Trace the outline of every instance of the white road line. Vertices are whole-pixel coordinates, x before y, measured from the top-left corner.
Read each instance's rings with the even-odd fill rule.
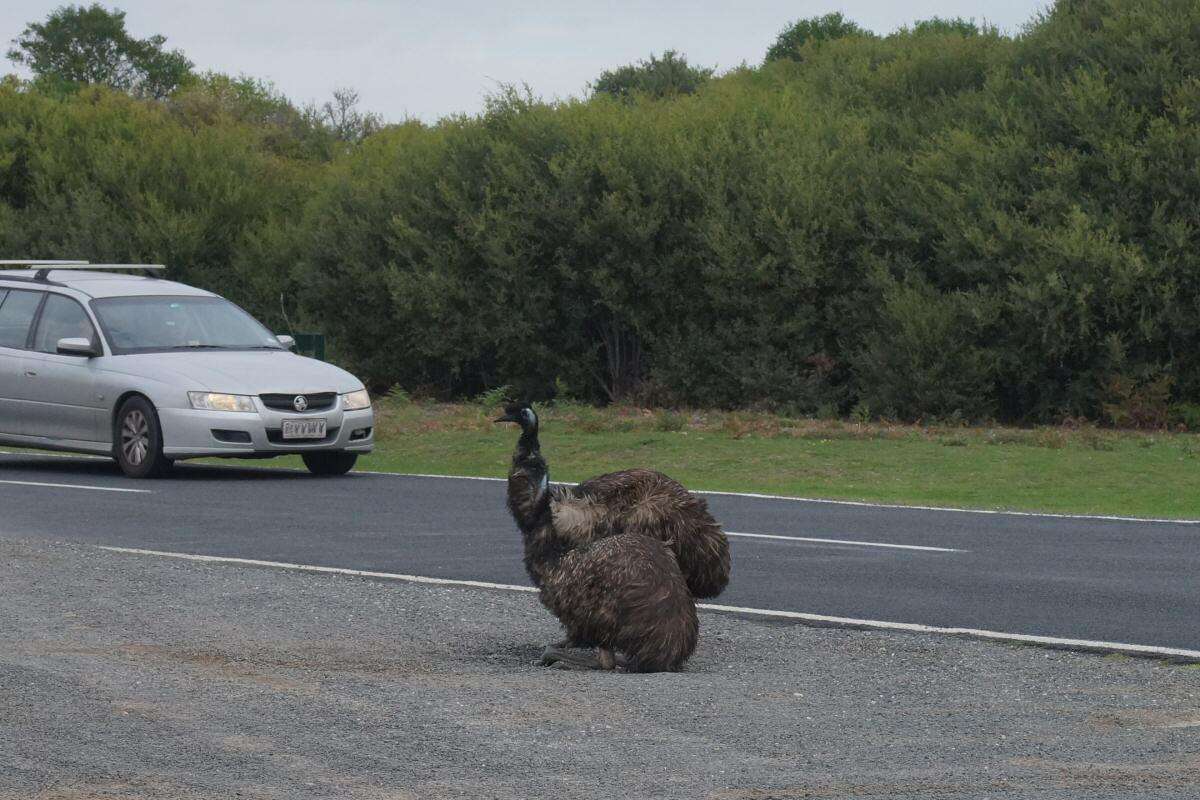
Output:
[[[1191,662],[1200,662],[1200,650],[1196,650],[1023,634],[1016,634],[979,629],[935,626],[840,617],[815,614],[712,604],[697,604],[698,608],[722,612],[785,618],[820,626],[846,627],[860,629],[887,630],[955,636],[1042,646],[1051,648],[1103,653],[1120,653],[1128,655],[1156,657]]]
[[[752,498],[855,507],[904,510],[1046,518],[1191,525],[1200,525],[1200,519],[1182,519],[1054,513],[995,509],[984,509],[895,504],[861,501],[828,499],[758,493],[734,492],[692,489],[693,494]],[[403,473],[361,470],[355,470],[356,474],[401,477],[438,478],[446,479],[503,482],[507,478],[416,473]],[[553,482],[557,485],[573,485],[568,482]]]
[[[459,586],[529,592],[537,592],[536,588],[532,587],[471,580],[436,578],[432,577],[309,565],[232,557],[212,556],[109,546],[99,546],[99,549],[121,553],[172,558],[209,563],[222,563],[275,568],[309,572],[385,579],[424,584]]]
[[[790,619],[805,624],[822,627],[840,627],[944,635],[1034,645],[1059,649],[1149,657],[1200,664],[1200,650],[1196,650],[1001,632],[980,629],[932,626],[927,625],[840,617],[808,613],[704,603],[698,603],[696,608],[716,612]],[[100,545],[97,549],[126,554],[174,558],[198,562],[231,564],[403,581],[412,583],[492,589],[528,593],[537,592],[534,587],[481,581],[442,578],[297,564],[231,557],[210,556]]]
[[[1043,518],[1186,525],[1195,526],[1200,525],[1200,519],[1184,519],[1055,513],[1012,510],[967,508],[896,504],[863,501],[830,499],[760,493],[734,492],[711,490],[691,490],[694,494],[720,496],[741,497],[854,507],[920,511]],[[493,482],[505,482],[506,478],[494,477],[376,471],[356,469],[350,474],[390,477],[409,477]],[[56,458],[79,458],[111,461],[108,457],[83,454],[56,454],[48,453],[0,451],[0,455],[24,455]],[[304,473],[306,469],[239,465],[230,466],[240,470],[257,470]],[[569,482],[556,482],[555,485],[574,485]],[[203,466],[221,468],[216,465],[207,464]]]
[[[897,544],[847,540],[779,535],[736,532],[725,531],[727,536],[736,537],[791,541],[828,544],[897,549],[920,551],[952,553],[970,552],[965,550],[939,547]]]
[[[152,493],[153,490],[127,488],[105,487],[74,484],[10,480],[0,480],[0,484],[27,486],[49,488],[56,488],[123,493]]]
[[[1188,519],[1154,518],[1107,515],[1092,515],[989,509],[963,508],[879,503],[875,502],[827,499],[752,493],[693,490],[697,494],[743,497],[761,499],[784,500],[808,503],[873,508],[996,515],[1065,519],[1192,525],[1200,525],[1200,520]]]

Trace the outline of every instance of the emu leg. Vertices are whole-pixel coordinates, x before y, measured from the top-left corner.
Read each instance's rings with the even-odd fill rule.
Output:
[[[596,670],[604,668],[596,657],[589,654],[574,653],[560,647],[549,647],[544,652],[540,660],[541,665],[564,669]]]
[[[611,670],[616,670],[629,671],[635,662],[627,656],[610,649],[600,648],[598,652],[598,657],[604,669]]]
[[[548,646],[548,648],[561,649],[590,649],[595,647],[594,643],[579,639],[574,639],[568,635],[556,643]]]
[[[598,650],[598,660],[601,669],[611,671],[615,669],[617,662],[614,654],[611,649],[601,647]]]

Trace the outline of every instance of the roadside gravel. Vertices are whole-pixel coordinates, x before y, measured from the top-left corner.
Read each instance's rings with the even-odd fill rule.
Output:
[[[702,613],[701,646],[683,674],[637,675],[563,672],[532,666],[542,646],[560,632],[532,595],[192,563],[111,553],[80,545],[0,540],[0,798],[63,800],[82,798],[364,798],[713,798],[719,800],[818,798],[1195,798],[1200,796],[1200,669],[947,638],[804,627]]]

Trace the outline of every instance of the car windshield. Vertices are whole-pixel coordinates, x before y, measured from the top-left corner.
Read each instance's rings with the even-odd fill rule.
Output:
[[[118,354],[203,349],[241,350],[252,349],[284,349],[273,335],[250,315],[229,301],[216,297],[194,296],[145,296],[141,297],[118,297],[93,300],[92,306],[114,353]]]

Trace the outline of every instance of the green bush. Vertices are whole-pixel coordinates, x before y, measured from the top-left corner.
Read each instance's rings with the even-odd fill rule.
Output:
[[[783,29],[766,53],[766,62],[787,59],[799,61],[803,59],[806,48],[810,50],[825,42],[847,37],[868,37],[872,35],[839,12],[834,12],[818,17],[796,20]]]
[[[287,289],[286,252],[290,239],[283,233],[312,180],[311,171],[264,148],[262,128],[219,117],[206,123],[182,117],[165,104],[141,101],[101,87],[87,88],[63,98],[47,97],[11,81],[0,85],[0,220],[0,252],[16,257],[75,258],[114,262],[160,262],[169,265],[168,277],[218,290],[273,323],[280,322],[280,293]]]
[[[893,417],[1054,422],[1069,417],[1142,425],[1200,397],[1200,6],[1189,0],[1061,0],[1014,38],[958,20],[932,20],[885,37],[863,35],[835,20],[802,28],[795,53],[708,79],[692,91],[549,102],[504,90],[477,116],[391,126],[360,141],[337,141],[263,85],[205,76],[157,104],[94,89],[54,96],[12,79],[0,84],[0,251],[16,256],[165,260],[179,279],[218,289],[278,325],[285,315],[329,334],[333,354],[376,388],[398,386],[423,396],[470,397],[504,384],[520,397],[643,401],[679,407],[773,408],[821,416],[858,408]],[[1136,395],[1161,379],[1164,389],[1144,404]],[[1113,375],[1135,387],[1123,400]]]
[[[638,93],[644,93],[658,97],[671,97],[676,95],[693,93],[713,76],[714,69],[689,65],[685,55],[667,49],[660,58],[653,54],[648,59],[603,72],[591,86],[593,93],[604,93],[621,98],[629,98]]]
[[[988,418],[994,413],[995,384],[995,356],[981,345],[998,314],[988,298],[964,293],[939,294],[927,288],[896,285],[884,290],[881,316],[876,326],[865,335],[862,350],[852,359],[859,393],[864,403],[879,408],[894,409],[902,418],[941,417],[957,414],[972,419]]]
[[[1190,432],[1200,432],[1200,404],[1194,403],[1180,403],[1172,406],[1169,411],[1169,420],[1172,425],[1179,427]]]

